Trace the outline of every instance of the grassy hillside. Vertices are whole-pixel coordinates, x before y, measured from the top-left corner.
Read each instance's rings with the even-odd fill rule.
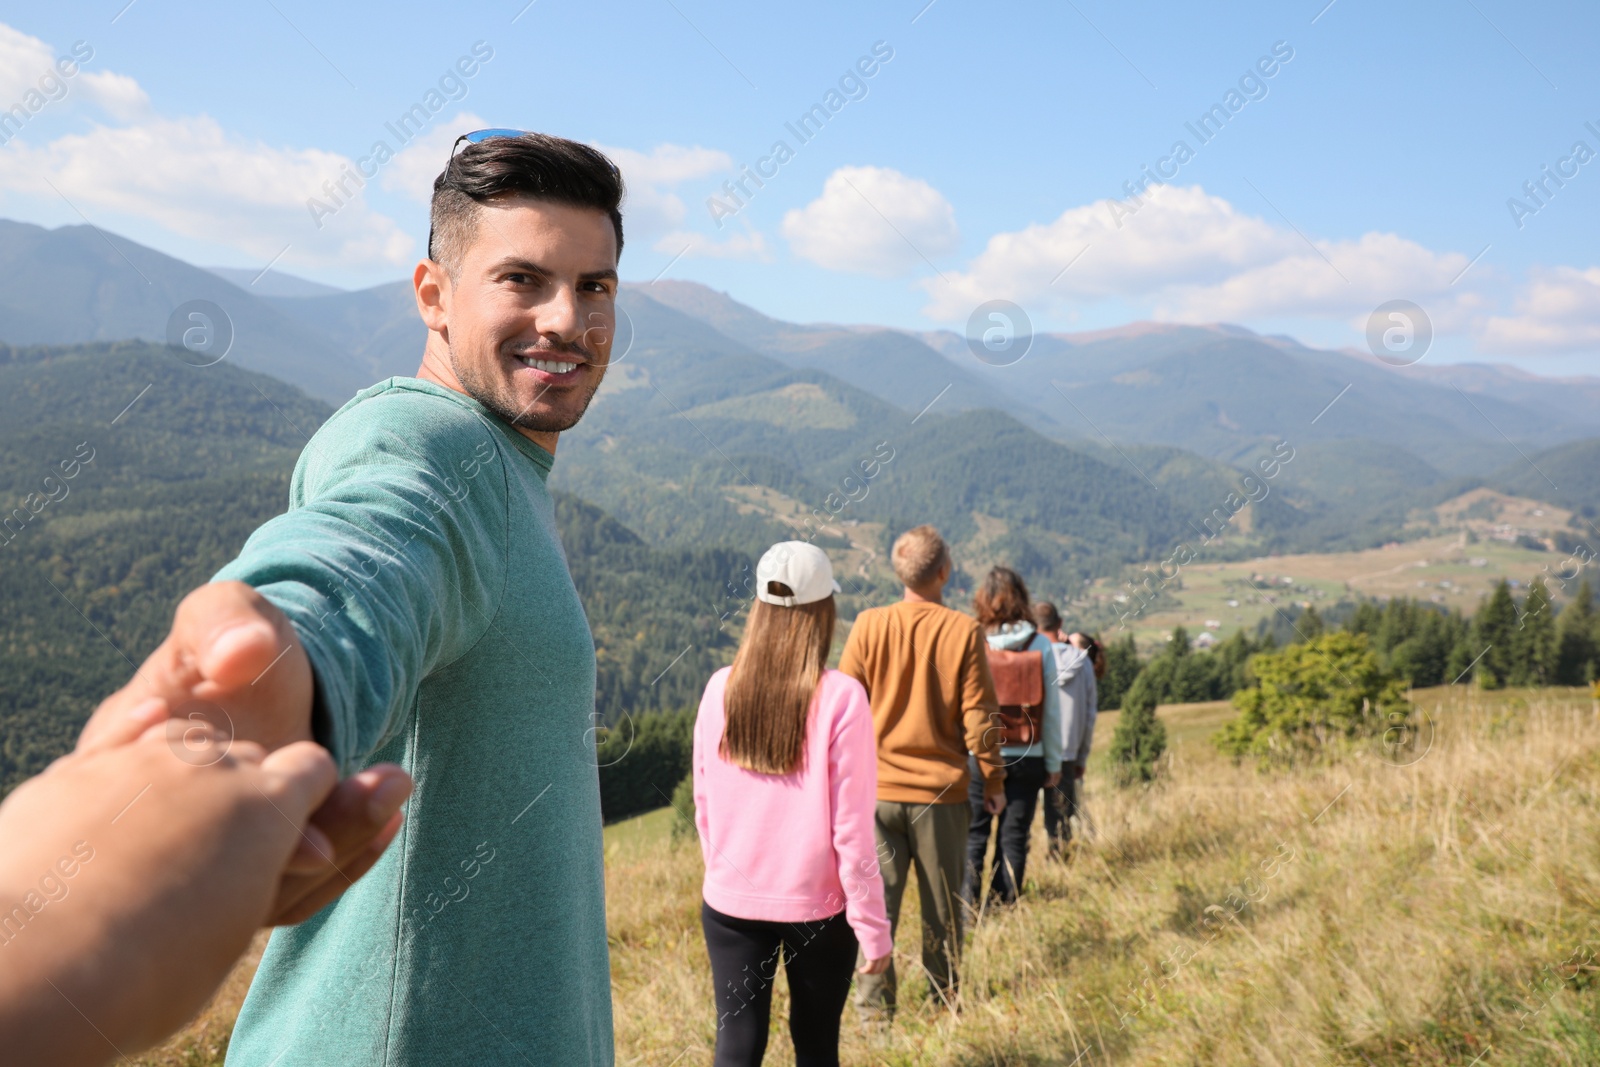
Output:
[[[1204,738],[1230,713],[1217,704],[1162,709],[1175,741],[1164,781],[1152,790],[1116,793],[1096,765],[1090,773],[1088,798],[1099,834],[1070,868],[1034,864],[1031,894],[1017,910],[983,918],[968,949],[965,1005],[958,1016],[927,1000],[927,984],[911,978],[903,1017],[886,1040],[849,1032],[845,1062],[893,1064],[1123,1064],[1464,1065],[1493,1045],[1498,1063],[1589,1064],[1600,1051],[1600,1014],[1588,989],[1596,965],[1564,965],[1576,949],[1598,952],[1591,921],[1600,898],[1600,858],[1589,845],[1600,831],[1600,726],[1587,693],[1516,692],[1491,698],[1459,687],[1418,694],[1434,725],[1432,745],[1416,765],[1400,769],[1368,756],[1292,775],[1266,776],[1218,757]],[[704,952],[694,915],[699,855],[642,834],[607,848],[620,1053],[647,1062],[706,1063],[713,1035]],[[914,971],[915,918],[897,938],[903,966]],[[789,1063],[786,1036],[775,1031],[771,1063]],[[1098,748],[1109,742],[1115,716],[1097,728]]]
[[[843,1062],[932,1067],[1069,1064],[1343,1067],[1460,1067],[1472,1063],[1578,1066],[1600,1058],[1600,1007],[1595,1000],[1595,916],[1600,888],[1600,718],[1587,691],[1481,691],[1448,687],[1415,694],[1430,723],[1425,755],[1405,768],[1365,754],[1291,774],[1265,775],[1219,757],[1206,738],[1231,713],[1224,704],[1161,708],[1173,742],[1161,780],[1153,789],[1117,792],[1097,758],[1088,777],[1088,806],[1096,830],[1070,867],[1034,862],[1020,906],[981,918],[968,946],[961,1013],[929,1001],[924,979],[906,979],[901,1017],[883,1038],[846,1026]],[[606,829],[607,887],[619,1063],[709,1064],[715,1024],[697,908],[701,864],[697,848],[670,840],[671,811],[664,810]],[[189,1032],[139,1062],[151,1067],[220,1063],[221,1046],[252,964],[248,963]],[[768,1063],[791,1064],[781,980]],[[917,921],[913,905],[897,940],[903,967],[914,973]],[[1096,730],[1100,758],[1115,726],[1113,713]]]

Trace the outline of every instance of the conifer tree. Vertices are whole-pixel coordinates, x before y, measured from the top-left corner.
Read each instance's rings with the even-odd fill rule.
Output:
[[[1596,653],[1595,634],[1596,620],[1589,581],[1586,577],[1580,584],[1572,602],[1563,609],[1557,619],[1555,684],[1576,686],[1588,684],[1594,678],[1594,662]]]
[[[1103,710],[1113,710],[1119,707],[1125,694],[1142,668],[1134,636],[1130,632],[1120,640],[1102,645],[1107,664],[1105,676],[1098,681],[1099,708]]]
[[[1148,689],[1139,685],[1138,680],[1124,697],[1117,727],[1113,736],[1110,753],[1116,779],[1121,784],[1128,785],[1153,780],[1157,764],[1166,747],[1166,727],[1155,715],[1155,702]]]
[[[1307,641],[1313,640],[1323,634],[1325,626],[1322,618],[1313,606],[1305,609],[1295,621],[1295,625],[1301,639]]]
[[[1556,670],[1556,624],[1553,601],[1542,576],[1534,579],[1524,600],[1518,628],[1513,643],[1513,660],[1507,684],[1522,686],[1552,684]]]
[[[1502,579],[1474,619],[1473,640],[1478,649],[1472,654],[1479,657],[1473,675],[1483,688],[1494,689],[1504,687],[1512,675],[1518,622],[1516,606],[1507,581]]]

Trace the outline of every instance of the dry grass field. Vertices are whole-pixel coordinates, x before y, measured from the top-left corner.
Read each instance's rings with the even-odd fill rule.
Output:
[[[1586,690],[1485,692],[1454,686],[1415,694],[1431,724],[1403,767],[1374,750],[1290,773],[1265,774],[1217,756],[1206,738],[1231,713],[1224,703],[1162,708],[1173,741],[1161,781],[1146,790],[1116,791],[1098,765],[1089,772],[1088,801],[1095,831],[1069,866],[1045,863],[1040,831],[1024,900],[1012,910],[984,915],[969,939],[959,1011],[930,1000],[922,979],[904,981],[900,1016],[888,1034],[866,1034],[847,1016],[844,1063],[962,1067],[1061,1064],[1192,1065],[1572,1065],[1600,1063],[1600,1009],[1594,988],[1600,932],[1600,715]],[[709,1063],[714,1031],[708,968],[697,920],[699,850],[670,838],[671,811],[660,811],[607,829],[606,853],[619,1063],[662,1067]],[[210,1064],[243,988],[246,965],[194,1028],[143,1064]],[[791,1064],[781,979],[769,1064]],[[897,940],[902,950],[918,940],[914,906]],[[1100,748],[1110,741],[1114,714],[1096,730]],[[901,954],[903,975],[916,968],[914,957]]]

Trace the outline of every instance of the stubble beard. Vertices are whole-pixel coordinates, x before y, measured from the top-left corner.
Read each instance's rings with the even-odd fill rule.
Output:
[[[583,417],[601,383],[597,380],[582,397],[577,409],[571,413],[551,411],[541,413],[535,410],[539,400],[554,389],[545,385],[531,404],[521,404],[512,394],[506,383],[493,380],[491,376],[479,374],[476,366],[460,360],[452,343],[448,349],[452,369],[467,394],[508,425],[539,433],[558,433],[574,428]],[[594,355],[581,345],[571,345],[565,350],[581,356],[593,366]],[[569,397],[574,395],[564,389],[560,395]]]

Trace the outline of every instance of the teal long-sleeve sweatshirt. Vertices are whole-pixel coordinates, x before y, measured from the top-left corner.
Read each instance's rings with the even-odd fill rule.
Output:
[[[377,761],[397,761],[416,779],[402,831],[377,865],[338,900],[299,926],[275,931],[243,1007],[227,1055],[234,1067],[523,1063],[609,1067],[613,1059],[608,953],[604,917],[601,817],[593,743],[595,662],[591,632],[568,571],[545,482],[554,459],[471,399],[428,382],[396,377],[360,393],[314,434],[295,468],[289,512],[263,525],[217,577],[250,583],[289,616],[311,660],[318,688],[314,730],[346,774]]]

